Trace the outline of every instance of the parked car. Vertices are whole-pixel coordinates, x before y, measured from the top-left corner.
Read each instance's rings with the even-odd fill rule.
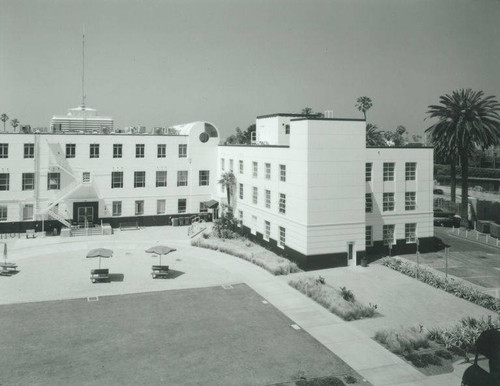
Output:
[[[443,210],[439,209],[435,209],[434,212],[434,226],[450,227],[455,226],[453,227],[458,227],[460,226],[461,218],[460,216],[456,215],[452,212],[444,212]]]
[[[441,189],[437,189],[439,188],[433,190],[433,192],[434,194],[439,195],[444,195],[444,191]]]

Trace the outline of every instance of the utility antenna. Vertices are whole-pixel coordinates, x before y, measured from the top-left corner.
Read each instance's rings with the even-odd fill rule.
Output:
[[[85,28],[83,25],[82,42],[82,103],[81,107],[85,110],[85,98],[86,100],[84,83],[85,81]]]

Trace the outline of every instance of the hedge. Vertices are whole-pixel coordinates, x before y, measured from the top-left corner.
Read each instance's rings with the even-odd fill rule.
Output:
[[[386,257],[380,260],[381,264],[411,277],[416,278],[418,272],[418,280],[437,288],[441,289],[458,297],[469,301],[478,305],[496,312],[500,312],[500,301],[493,297],[484,293],[473,287],[452,279],[446,279],[439,275],[424,267],[418,268],[416,264],[412,262],[395,257]]]

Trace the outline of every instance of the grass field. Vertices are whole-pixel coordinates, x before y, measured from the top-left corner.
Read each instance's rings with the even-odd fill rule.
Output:
[[[228,289],[220,287],[167,291],[104,297],[95,302],[84,299],[6,305],[0,306],[0,355],[2,366],[1,384],[33,384],[62,385],[99,384],[240,385],[266,385],[292,381],[299,374],[308,378],[352,375],[360,382],[361,377],[340,359],[302,330],[296,330],[290,326],[293,322],[271,305],[263,303],[261,297],[247,286],[242,284]]]

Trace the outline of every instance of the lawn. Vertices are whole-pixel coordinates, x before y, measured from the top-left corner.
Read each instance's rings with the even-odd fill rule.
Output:
[[[261,297],[247,286],[242,284],[228,289],[218,287],[103,297],[91,302],[86,299],[17,304],[0,306],[0,323],[4,328],[0,329],[2,368],[2,383],[15,384],[77,385],[84,384],[145,384],[262,385],[288,382],[302,378],[337,377],[343,379],[349,375],[360,381],[361,377],[342,361],[303,330],[295,330],[290,325],[294,323],[271,305],[263,303]]]

